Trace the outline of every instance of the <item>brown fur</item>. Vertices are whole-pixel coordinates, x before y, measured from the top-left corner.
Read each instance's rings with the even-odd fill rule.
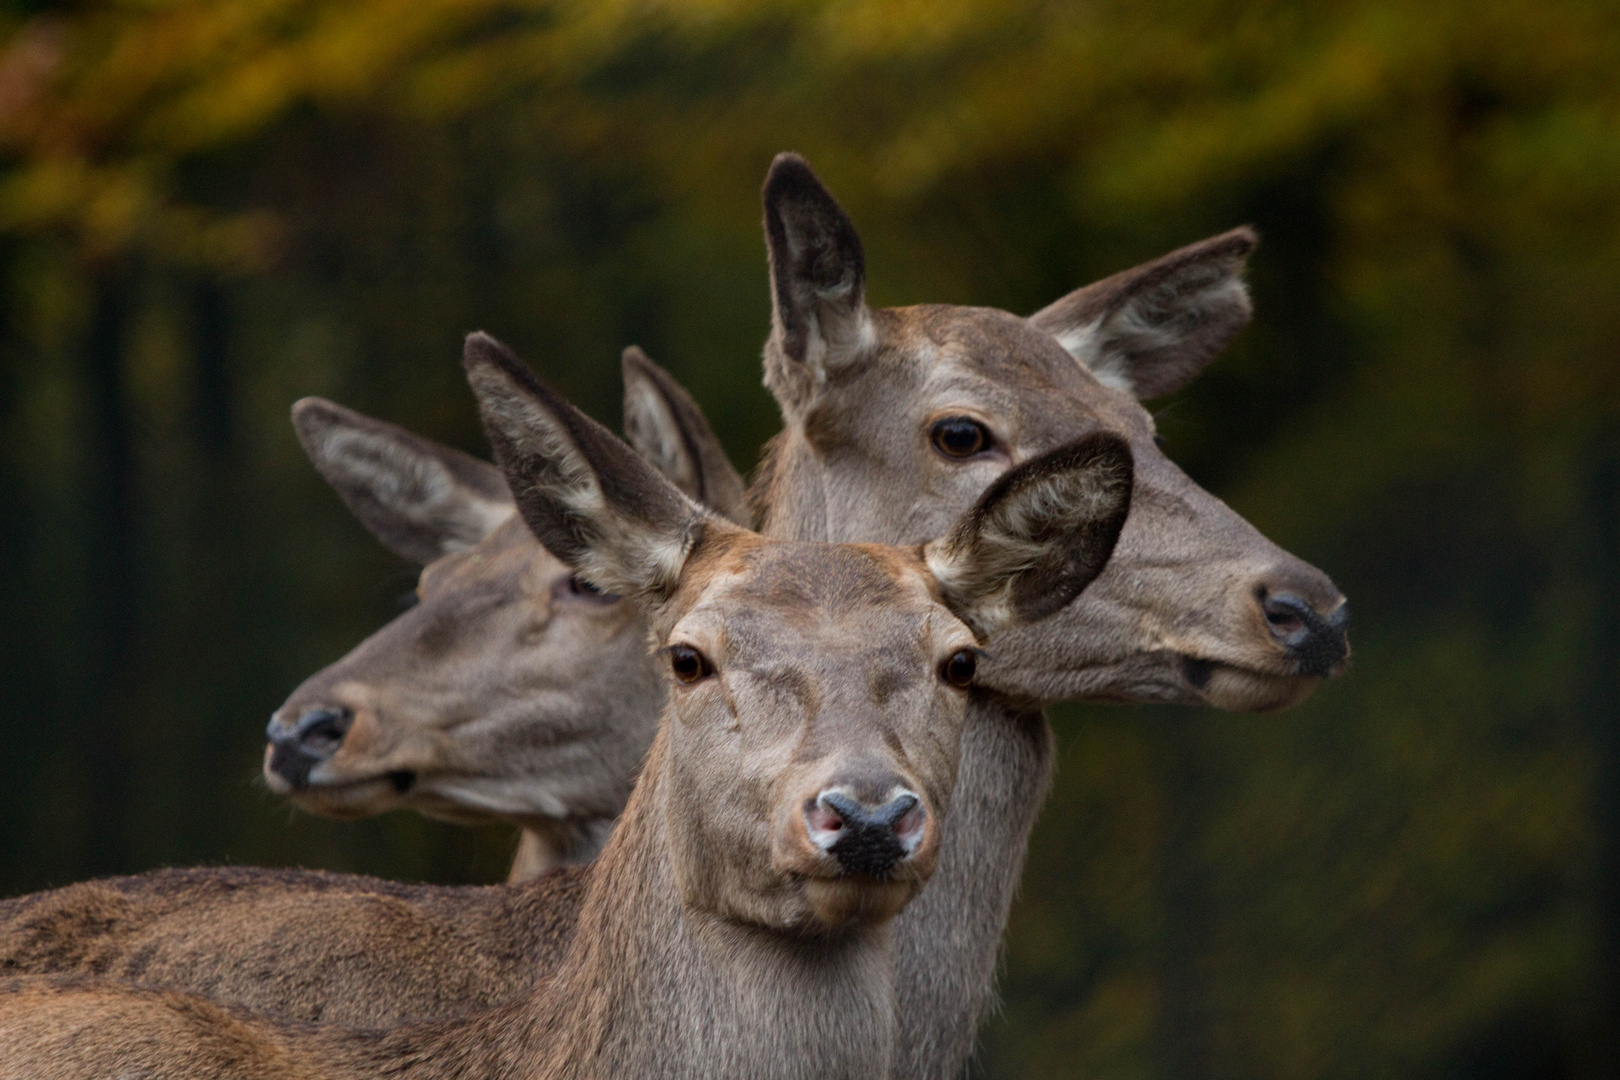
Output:
[[[1063,452],[1020,469],[1038,482],[1001,484],[974,508],[948,544],[907,551],[763,541],[712,518],[531,376],[497,344],[474,335],[467,364],[488,427],[526,517],[554,523],[569,515],[580,561],[638,598],[660,641],[699,649],[713,660],[707,676],[675,686],[641,780],[601,860],[586,871],[577,924],[552,975],[506,1003],[464,1016],[366,1031],[259,1021],[196,997],[111,983],[35,977],[12,982],[0,999],[0,1074],[51,1079],[109,1075],[240,1077],[679,1077],[884,1078],[890,1071],[896,1024],[887,921],[927,880],[954,784],[962,726],[972,693],[941,676],[942,660],[973,645],[967,622],[993,630],[1010,618],[999,596],[1054,553],[1083,562],[1105,561],[1128,506],[1129,456],[1118,439],[1098,443],[1100,456]],[[849,872],[812,838],[807,810],[818,791],[878,804],[905,791],[923,825],[914,846],[875,877]],[[1034,494],[1053,468],[1093,474],[1114,488],[1113,498],[1053,505]],[[230,903],[239,883],[218,872],[173,887],[213,909]],[[1030,552],[1010,559],[974,539],[975,522],[1010,522]],[[816,693],[791,701],[776,692],[777,673],[791,671]],[[673,581],[662,557],[673,542],[684,546]],[[47,897],[23,905],[45,920],[53,914]],[[123,919],[114,902],[95,917],[102,925]],[[959,584],[943,588],[929,581],[931,565]],[[408,910],[388,935],[410,935]],[[876,680],[905,690],[874,695]]]
[[[763,533],[801,539],[909,543],[935,536],[1006,471],[1088,431],[1106,430],[1129,441],[1136,463],[1132,511],[1109,564],[1080,598],[1046,620],[1009,629],[987,640],[983,684],[1002,693],[977,701],[964,733],[958,798],[944,832],[935,884],[896,921],[900,1041],[897,1076],[960,1076],[992,986],[997,952],[1032,827],[1051,779],[1051,732],[1035,704],[1067,697],[1211,704],[1240,709],[1285,707],[1302,699],[1327,671],[1268,626],[1262,604],[1273,593],[1296,596],[1339,630],[1324,643],[1343,666],[1342,597],[1325,575],[1282,551],[1179,471],[1155,446],[1153,422],[1136,397],[1173,389],[1207,363],[1249,316],[1240,274],[1255,237],[1241,229],[1082,289],[1027,320],[1000,311],[939,305],[871,311],[864,306],[864,267],[847,218],[800,158],[782,154],[764,186],[776,314],[764,357],[767,383],[782,406],[786,428],[770,447],[753,496]],[[990,445],[972,458],[951,459],[930,445],[931,425],[946,417],[971,417],[990,431]]]
[[[505,821],[523,830],[509,880],[525,881],[550,868],[595,857],[623,806],[662,707],[662,690],[645,650],[646,627],[630,604],[572,589],[573,569],[552,557],[514,517],[510,493],[499,471],[462,453],[319,398],[294,405],[294,424],[312,461],[366,526],[391,549],[424,564],[415,606],[298,688],[272,719],[270,734],[285,743],[306,711],[343,709],[352,724],[336,748],[309,756],[288,745],[265,747],[265,776],[269,786],[305,810],[353,819],[407,806],[437,818],[466,823]],[[689,393],[639,350],[629,349],[623,359],[626,435],[681,491],[739,523],[747,524],[742,483]]]
[[[496,1004],[530,987],[538,970],[551,970],[568,942],[585,880],[579,867],[556,870],[519,887],[463,888],[403,885],[366,877],[306,871],[235,869],[161,870],[137,877],[98,880],[0,903],[0,935],[6,943],[0,974],[71,972],[102,976],[150,988],[184,990],[290,1019],[368,1025],[414,1016],[433,1016]]]
[[[1039,625],[1003,632],[991,640],[982,678],[1006,696],[976,702],[964,736],[961,786],[942,846],[938,880],[899,922],[906,1075],[954,1075],[970,1050],[977,1014],[988,996],[999,938],[1051,768],[1050,732],[1033,703],[1067,697],[1113,700],[1205,702],[1230,708],[1283,707],[1308,694],[1320,676],[1306,674],[1269,630],[1256,602],[1254,585],[1279,582],[1304,593],[1331,614],[1341,598],[1319,572],[1287,556],[1178,470],[1153,444],[1152,420],[1131,395],[1104,385],[1051,335],[1073,326],[1045,326],[989,310],[935,306],[866,312],[871,334],[848,355],[835,355],[821,392],[792,357],[768,348],[767,370],[788,427],[769,447],[751,496],[770,533],[806,539],[875,539],[907,543],[937,535],[1010,466],[1092,429],[1112,430],[1130,441],[1137,464],[1132,513],[1110,564],[1081,598]],[[1161,340],[1154,361],[1205,362],[1218,346],[1248,312],[1237,273],[1249,244],[1216,239],[1087,288],[1049,308],[1094,321],[1097,313],[1129,316],[1142,296],[1128,285],[1151,286],[1149,313],[1126,326],[1182,326],[1192,343],[1179,352]],[[945,462],[927,444],[927,425],[944,410],[979,416],[1002,438],[996,450],[970,462]],[[1092,355],[1088,361],[1133,371],[1131,358]],[[1122,332],[1092,336],[1092,342],[1130,340]],[[231,992],[251,996],[256,989],[244,979]],[[859,318],[858,307],[847,305],[838,318]],[[840,214],[828,195],[818,211]],[[942,939],[962,943],[958,950],[939,950]],[[828,349],[805,353],[826,363]]]

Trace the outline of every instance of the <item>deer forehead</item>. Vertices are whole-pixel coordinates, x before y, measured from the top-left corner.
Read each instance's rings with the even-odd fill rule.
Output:
[[[929,419],[954,411],[989,421],[998,437],[1033,454],[1075,437],[1101,424],[1129,437],[1152,438],[1152,418],[1131,395],[1103,384],[1051,336],[1020,318],[1000,310],[949,305],[921,305],[874,312],[880,344],[869,364],[851,366],[846,377],[851,392],[836,403],[829,398],[823,415],[809,417],[807,427],[863,422],[875,408],[892,414],[896,397],[904,400],[911,416]],[[849,398],[865,404],[851,409]]]
[[[544,583],[568,572],[567,568],[536,541],[527,526],[517,515],[513,517],[469,549],[444,556],[427,565],[421,574],[420,587],[424,595],[462,589],[479,582],[510,579],[512,588],[539,591]]]
[[[767,541],[750,536],[745,544],[704,565],[691,598],[667,638],[685,640],[723,655],[765,667],[781,664],[809,666],[819,661],[932,654],[960,637],[965,647],[972,644],[971,632],[939,602],[933,578],[916,551],[877,545],[839,545]]]
[[[1026,320],[997,309],[947,305],[919,305],[883,311],[881,342],[895,354],[916,356],[921,363],[951,361],[1011,390],[1082,390],[1086,382],[1082,368],[1052,336],[1029,325]]]

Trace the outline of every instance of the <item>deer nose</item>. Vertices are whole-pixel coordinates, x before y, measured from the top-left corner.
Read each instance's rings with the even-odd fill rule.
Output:
[[[1336,673],[1347,659],[1349,651],[1347,635],[1349,611],[1343,597],[1322,572],[1302,564],[1273,575],[1271,580],[1257,587],[1256,598],[1272,638],[1294,658],[1302,675],[1327,676]]]
[[[927,812],[918,796],[911,791],[900,789],[880,805],[872,805],[854,797],[845,789],[831,788],[821,792],[805,810],[805,822],[812,843],[835,858],[844,873],[885,878],[895,867],[915,853],[924,838]]]
[[[309,774],[313,767],[336,753],[355,718],[352,710],[341,706],[317,705],[304,710],[293,723],[287,725],[281,712],[274,715],[266,728],[266,735],[273,747],[268,767],[297,789],[307,786]]]

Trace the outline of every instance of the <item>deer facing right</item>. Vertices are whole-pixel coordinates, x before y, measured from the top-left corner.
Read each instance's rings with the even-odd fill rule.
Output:
[[[722,520],[683,496],[640,457],[544,386],[493,340],[475,336],[468,344],[468,373],[521,514],[543,544],[599,588],[623,595],[644,612],[663,659],[671,695],[641,779],[604,853],[590,868],[577,930],[555,973],[518,1000],[470,1016],[368,1032],[259,1022],[188,995],[45,977],[14,979],[0,996],[0,1076],[61,1080],[127,1074],[197,1078],[406,1076],[883,1078],[891,1068],[896,1022],[888,921],[917,894],[932,871],[953,789],[980,641],[997,629],[1048,615],[1076,596],[1106,564],[1131,502],[1132,457],[1123,439],[1101,432],[1028,461],[1003,475],[942,539],[912,547],[772,541]]]

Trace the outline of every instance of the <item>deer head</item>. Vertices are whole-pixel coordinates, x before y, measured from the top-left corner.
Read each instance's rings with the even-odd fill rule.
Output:
[[[1132,514],[1108,568],[1076,604],[1052,618],[998,637],[984,683],[1027,701],[1079,698],[1214,704],[1227,709],[1279,709],[1303,699],[1321,678],[1342,671],[1347,654],[1344,599],[1324,574],[1278,548],[1178,469],[1156,446],[1153,419],[1139,401],[1176,390],[1208,363],[1250,316],[1241,272],[1257,237],[1248,229],[1233,230],[1081,289],[1026,319],[994,309],[940,305],[872,310],[864,301],[864,255],[853,223],[800,157],[784,153],[773,162],[763,193],[774,319],[765,351],[766,382],[781,406],[786,428],[773,444],[753,495],[764,533],[781,536],[911,542],[935,535],[999,475],[1089,431],[1110,431],[1129,442],[1136,464]]]
[[[335,663],[305,681],[271,718],[263,771],[270,787],[309,811],[352,819],[406,806],[442,819],[471,823],[501,820],[526,827],[535,848],[522,872],[594,856],[623,805],[655,727],[664,689],[645,653],[646,628],[634,606],[592,588],[537,543],[515,509],[500,470],[467,455],[319,398],[297,402],[292,415],[302,444],[319,471],[386,547],[423,565],[414,605]],[[636,349],[624,353],[626,429],[635,444],[688,495],[724,513],[743,513],[742,483],[694,403],[680,386]]]
[[[786,929],[881,921],[896,913],[930,875],[955,776],[961,734],[983,636],[1051,612],[1078,595],[1105,564],[1129,508],[1131,460],[1123,441],[1104,432],[1056,449],[1002,475],[939,540],[909,548],[774,542],[727,522],[682,494],[642,458],[543,385],[511,352],[486,335],[469,337],[464,362],[495,452],[524,519],[543,545],[601,591],[626,597],[646,618],[672,694],[643,782],[665,835],[684,904],[734,920]]]

